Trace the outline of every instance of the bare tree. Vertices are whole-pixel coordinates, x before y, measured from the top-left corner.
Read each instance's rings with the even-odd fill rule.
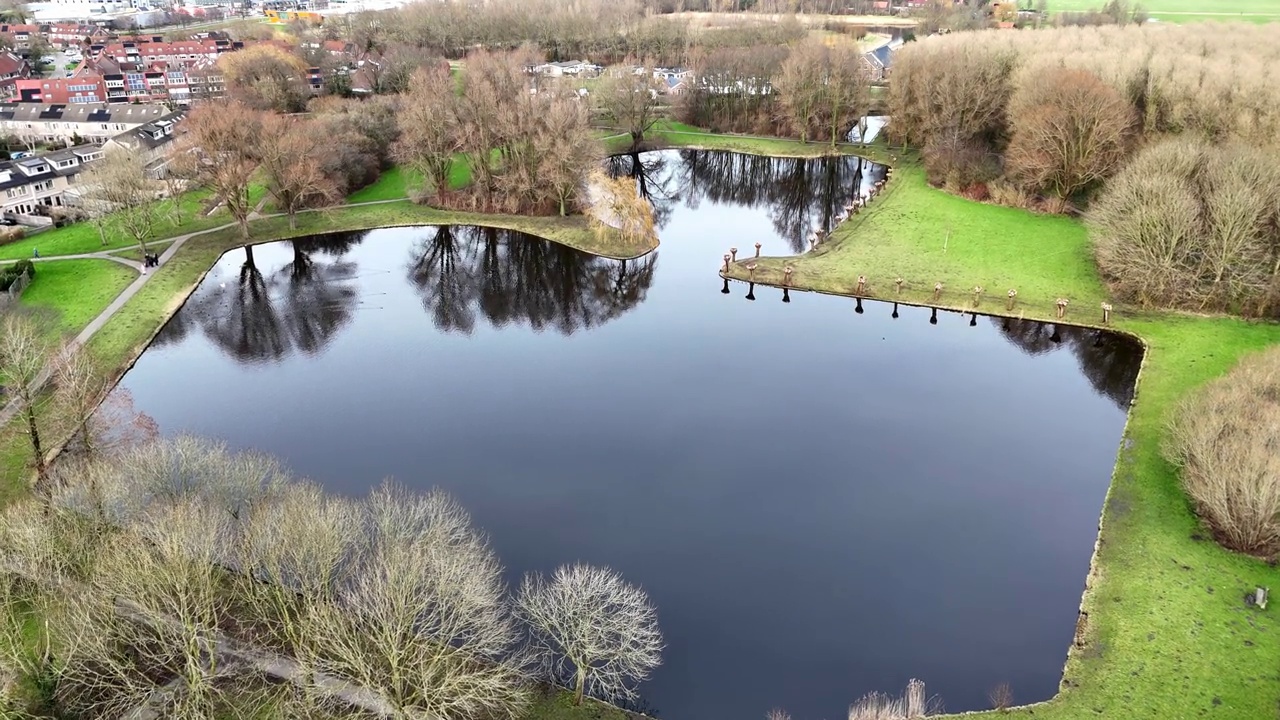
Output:
[[[170,146],[165,162],[160,170],[160,177],[170,202],[170,215],[174,225],[179,226],[183,223],[181,194],[190,190],[195,186],[198,176],[197,170],[198,156],[180,142]]]
[[[446,64],[423,66],[413,73],[398,117],[400,138],[393,152],[400,161],[424,177],[423,196],[447,194],[449,175],[456,155],[463,146],[458,116],[459,102],[455,84]]]
[[[1280,350],[1272,349],[1245,358],[1224,377],[1214,381],[1184,401],[1172,418],[1163,454],[1180,469],[1181,481],[1197,512],[1222,544],[1236,551],[1270,557],[1280,548],[1280,455],[1274,450],[1280,439],[1280,401],[1275,390],[1280,381]]]
[[[253,209],[250,203],[249,187],[259,159],[259,142],[262,126],[262,115],[240,102],[229,103],[207,104],[197,107],[184,124],[186,132],[182,147],[198,154],[195,166],[195,176],[200,184],[213,190],[225,205],[240,229],[242,241],[248,242],[248,218]]]
[[[252,45],[243,50],[221,55],[218,64],[223,73],[228,90],[233,97],[255,109],[282,112],[299,112],[304,110],[309,93],[306,76],[307,68],[299,57],[275,45],[264,43]]]
[[[592,178],[593,206],[590,216],[593,227],[597,233],[617,232],[628,244],[640,245],[653,239],[656,231],[653,208],[637,189],[635,180],[627,176],[611,178],[600,172]]]
[[[50,396],[42,392],[46,369],[57,356],[57,347],[32,319],[21,315],[10,313],[0,319],[0,376],[3,380],[10,402],[15,403],[31,448],[34,467],[42,477],[46,468],[46,446],[42,437],[42,430],[51,401]]]
[[[628,58],[622,65],[608,69],[593,95],[604,113],[612,122],[631,136],[633,147],[638,147],[645,135],[660,118],[660,95],[666,88],[654,75],[653,64],[650,60],[640,63]]]
[[[576,703],[580,704],[585,694],[611,700],[634,697],[636,683],[647,678],[650,672],[661,663],[662,638],[657,626],[655,610],[643,590],[627,583],[613,570],[581,564],[560,566],[549,580],[537,575],[526,576],[517,599],[521,614],[532,630],[537,648],[559,675],[571,675]]]
[[[417,497],[384,485],[367,499],[363,521],[368,546],[352,576],[337,589],[334,602],[316,605],[307,617],[318,668],[378,692],[406,716],[450,718],[515,717],[527,702],[523,675],[509,659],[519,635],[505,602],[500,564],[462,509],[440,491]]]
[[[310,483],[297,483],[287,486],[274,502],[257,507],[248,514],[244,523],[238,563],[237,590],[244,603],[250,624],[264,634],[254,639],[281,647],[305,669],[314,671],[317,650],[316,637],[310,632],[313,613],[318,605],[335,603],[339,586],[349,578],[362,548],[359,507],[349,500],[326,495],[321,488]],[[304,699],[314,711],[314,694],[306,691]]]
[[[1058,211],[1076,194],[1112,175],[1128,153],[1134,138],[1135,112],[1123,97],[1089,71],[1061,69],[1044,73],[1033,83],[1026,84],[1014,95],[1010,105],[1010,123],[1014,134],[1006,153],[1007,169],[1031,191],[1047,191],[1053,193]]]
[[[308,121],[268,114],[262,121],[262,135],[259,140],[258,155],[269,193],[275,201],[277,208],[287,214],[290,229],[296,229],[296,216],[300,210],[310,207],[320,207],[337,202],[341,198],[336,178],[324,172],[324,156],[328,151],[330,139],[315,134],[316,128]]]
[[[156,199],[160,185],[148,175],[145,159],[140,155],[124,150],[107,151],[103,158],[91,164],[82,179],[83,187],[80,195],[88,205],[87,209],[95,218],[102,241],[106,244],[105,223],[110,219],[132,239],[137,242],[143,253],[147,252],[147,241],[151,239],[158,210]]]

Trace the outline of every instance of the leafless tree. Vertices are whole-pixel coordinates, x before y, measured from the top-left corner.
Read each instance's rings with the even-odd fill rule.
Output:
[[[182,143],[176,143],[170,147],[160,172],[160,177],[165,189],[165,193],[170,201],[170,212],[172,221],[175,226],[183,223],[181,194],[194,188],[198,175],[197,170],[198,156],[188,147],[184,147]]]
[[[362,549],[359,507],[347,499],[327,495],[319,487],[306,481],[288,485],[273,502],[256,507],[245,517],[237,562],[241,574],[237,577],[237,591],[244,604],[248,623],[259,635],[254,639],[283,649],[304,668],[313,670],[317,647],[310,626],[317,605],[335,603],[339,586],[350,577]],[[304,698],[314,711],[314,695],[307,691]]]
[[[665,89],[664,85],[654,77],[652,61],[638,62],[629,58],[620,65],[608,69],[593,95],[605,115],[617,126],[630,134],[633,148],[639,146],[645,135],[660,118],[660,95]]]
[[[112,219],[146,253],[146,243],[152,236],[158,211],[156,199],[161,187],[148,175],[145,159],[140,155],[124,150],[109,150],[102,159],[92,163],[82,178],[83,188],[80,196],[88,206],[87,210],[95,216],[101,239],[106,243],[104,223]]]
[[[657,626],[655,610],[643,590],[624,581],[620,575],[609,569],[580,564],[560,566],[549,580],[539,575],[526,576],[517,599],[520,612],[532,631],[536,647],[559,676],[571,675],[576,703],[580,704],[586,693],[609,701],[634,697],[636,683],[645,679],[661,662],[662,638]]]
[[[259,161],[259,141],[262,129],[262,115],[243,104],[235,101],[227,103],[205,104],[194,109],[184,124],[186,132],[182,140],[182,147],[198,154],[194,175],[200,184],[211,189],[224,204],[239,226],[242,240],[249,241],[248,219],[253,209],[249,196],[249,186]]]
[[[1001,682],[992,688],[988,696],[994,710],[1004,711],[1012,707],[1014,701],[1012,691],[1008,682]]]
[[[1127,155],[1134,139],[1135,113],[1126,100],[1089,71],[1060,69],[1042,74],[1034,83],[1025,84],[1014,95],[1010,105],[1010,124],[1014,132],[1006,154],[1007,169],[1023,182],[1027,191],[1050,191],[1056,199],[1054,210],[1059,210],[1077,193],[1111,176]]]
[[[317,135],[309,121],[267,114],[262,120],[262,133],[257,154],[265,177],[268,192],[275,201],[277,208],[287,214],[290,229],[296,229],[296,217],[299,210],[330,205],[341,199],[337,179],[324,172],[324,156],[329,151],[331,139]]]
[[[11,402],[16,404],[24,433],[28,439],[35,469],[43,477],[46,467],[46,453],[48,449],[42,436],[47,411],[51,403],[51,397],[41,391],[47,369],[52,370],[51,364],[57,356],[57,346],[30,318],[10,312],[0,319],[0,374]]]
[[[1280,439],[1280,401],[1275,390],[1280,383],[1280,350],[1272,349],[1245,358],[1224,377],[1214,381],[1184,401],[1173,416],[1164,450],[1165,456],[1179,468],[1182,482],[1198,513],[1223,545],[1244,553],[1269,556],[1280,550],[1280,454],[1274,451]]]
[[[220,55],[218,64],[223,73],[228,90],[234,98],[255,109],[282,112],[298,112],[304,110],[309,94],[306,75],[307,67],[297,56],[275,45],[263,43],[250,45],[242,51]]]
[[[411,77],[402,108],[398,116],[400,137],[394,151],[398,160],[424,177],[423,195],[443,195],[449,191],[448,178],[456,156],[463,146],[459,117],[459,100],[454,81],[445,63],[420,67]]]
[[[829,47],[816,39],[794,46],[773,82],[773,87],[778,93],[786,124],[806,143],[812,136],[820,136],[834,145],[846,136],[849,130],[866,109],[869,86],[859,53],[853,48],[843,46]]]
[[[418,497],[385,485],[366,501],[363,520],[368,546],[349,579],[338,588],[333,603],[318,604],[308,616],[308,633],[316,649],[316,665],[324,671],[378,692],[407,717],[466,718],[508,718],[516,716],[527,701],[523,675],[509,659],[519,636],[505,601],[500,565],[482,537],[472,528],[465,512],[440,491]]]
[[[74,428],[86,453],[92,454],[96,446],[97,432],[92,426],[91,419],[96,408],[111,387],[110,379],[99,369],[91,356],[81,348],[65,347],[56,359],[54,381],[59,399],[59,408]]]

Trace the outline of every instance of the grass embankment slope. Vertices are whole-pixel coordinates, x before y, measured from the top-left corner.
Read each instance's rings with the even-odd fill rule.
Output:
[[[31,283],[24,291],[20,301],[22,306],[42,311],[50,316],[49,331],[61,335],[74,335],[105,309],[137,276],[137,272],[126,266],[109,260],[85,259],[38,263]]]
[[[1257,585],[1280,587],[1280,570],[1259,561],[1227,552],[1205,536],[1182,491],[1175,471],[1159,454],[1167,419],[1187,393],[1225,372],[1244,354],[1280,342],[1280,325],[1249,323],[1235,319],[1144,313],[1117,306],[1114,327],[1142,337],[1148,351],[1105,508],[1098,554],[1084,600],[1085,619],[1080,644],[1070,650],[1062,692],[1050,702],[1013,711],[1013,715],[1040,718],[1252,718],[1275,717],[1280,695],[1280,628],[1275,609],[1262,612],[1245,606],[1244,596]],[[868,276],[868,294],[894,299],[893,279],[900,275],[907,280],[902,299],[930,305],[935,281],[946,283],[942,306],[971,309],[975,284],[988,289],[978,310],[1003,315],[1008,288],[1020,291],[1014,315],[1051,319],[1056,297],[1070,297],[1068,320],[1097,324],[1106,292],[1094,266],[1085,228],[1075,220],[972,202],[927,186],[922,170],[905,158],[884,192],[815,252],[795,258],[761,258],[757,279],[780,282],[783,264],[794,264],[794,286],[850,294],[860,274]],[[745,278],[742,261],[730,273]]]

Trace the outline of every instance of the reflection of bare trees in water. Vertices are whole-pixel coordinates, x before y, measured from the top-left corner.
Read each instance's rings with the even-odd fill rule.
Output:
[[[471,333],[479,316],[494,326],[523,323],[536,330],[552,328],[565,335],[608,322],[641,302],[652,280],[657,258],[654,253],[638,260],[620,261],[596,257],[522,233],[480,227],[441,227],[428,230],[425,238],[415,247],[407,274],[421,294],[423,306],[440,330]]]
[[[245,258],[235,279],[215,287],[202,288],[191,304],[167,323],[155,340],[156,344],[174,343],[183,338],[194,326],[199,325],[208,337],[225,352],[238,360],[249,362],[280,359],[294,350],[309,354],[318,353],[350,319],[357,302],[357,291],[350,282],[355,272],[356,264],[341,257],[363,239],[364,233],[335,233],[290,242],[294,253],[290,262],[265,275],[255,259],[252,246],[244,248]]]
[[[1128,408],[1142,359],[1142,348],[1135,342],[1124,336],[1102,330],[1016,319],[991,317],[991,321],[1012,344],[1030,355],[1039,355],[1065,346],[1074,354],[1083,373],[1098,392],[1106,396],[1122,409]]]
[[[681,150],[681,188],[686,204],[692,207],[704,198],[712,202],[768,208],[776,231],[787,240],[793,252],[806,250],[808,234],[816,227],[829,232],[835,226],[835,217],[857,191],[883,176],[883,168],[859,157],[826,157],[811,159],[775,158],[735,153]]]
[[[676,202],[680,199],[679,193],[673,188],[675,178],[668,165],[666,153],[636,153],[610,156],[606,162],[606,172],[613,178],[626,176],[634,178],[640,195],[649,202],[653,210],[654,226],[659,229],[663,228],[669,220]]]

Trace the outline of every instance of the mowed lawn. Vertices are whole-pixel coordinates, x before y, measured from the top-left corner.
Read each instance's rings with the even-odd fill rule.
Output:
[[[138,275],[134,270],[117,262],[97,259],[84,259],[37,263],[35,277],[20,299],[21,306],[41,312],[42,320],[46,312],[51,321],[49,329],[62,335],[73,336],[106,308]]]
[[[96,224],[92,222],[79,222],[39,233],[20,241],[0,246],[0,259],[19,259],[32,257],[36,249],[44,257],[91,253],[137,245],[136,241],[119,227],[113,219],[105,223],[105,245]],[[156,220],[151,237],[163,239],[179,234],[212,228],[230,221],[224,210],[219,210],[211,216],[203,216],[203,209],[212,194],[206,190],[198,190],[180,195],[180,222],[175,222],[172,200],[166,199],[158,202]]]
[[[398,165],[385,170],[376,182],[352,193],[345,201],[349,204],[398,199],[408,197],[411,192],[420,188],[423,179],[421,175],[408,168]],[[449,187],[453,190],[461,189],[471,183],[471,170],[465,159],[459,156],[452,163],[449,175]]]
[[[1280,1],[1274,0],[1144,0],[1140,5],[1151,17],[1170,22],[1188,22],[1202,20],[1229,20],[1233,19],[1260,22],[1280,21]],[[1048,0],[1048,9],[1051,13],[1062,12],[1079,12],[1099,9],[1105,4],[1105,0]]]

